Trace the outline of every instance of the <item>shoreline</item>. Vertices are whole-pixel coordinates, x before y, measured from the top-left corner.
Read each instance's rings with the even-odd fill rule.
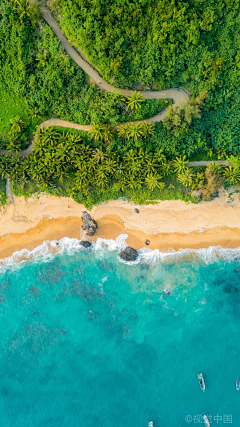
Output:
[[[228,193],[221,190],[220,196],[209,202],[202,201],[197,205],[180,201],[162,201],[157,204],[140,206],[120,200],[112,201],[94,207],[90,212],[92,217],[97,221],[98,227],[96,234],[92,237],[86,236],[81,227],[82,223],[81,217],[82,211],[86,210],[84,206],[77,204],[72,198],[61,198],[43,195],[38,198],[34,197],[27,199],[23,197],[15,197],[13,202],[1,208],[0,219],[0,260],[10,256],[15,252],[24,249],[32,250],[41,245],[45,241],[59,240],[64,237],[86,239],[95,243],[98,237],[115,240],[120,234],[127,234],[126,244],[138,250],[145,247],[166,253],[183,249],[195,249],[208,248],[212,246],[221,246],[227,248],[235,248],[240,247],[240,202],[238,193],[232,195],[229,203]],[[145,244],[146,239],[150,240],[150,245]],[[139,213],[133,212],[137,206]]]
[[[175,253],[181,250],[192,250],[207,249],[211,247],[221,247],[227,249],[233,249],[240,248],[240,230],[226,227],[217,227],[202,234],[193,232],[188,234],[180,233],[162,234],[157,236],[147,235],[136,230],[130,230],[123,232],[117,234],[118,228],[116,227],[114,232],[104,225],[105,218],[104,217],[102,226],[106,229],[102,234],[100,230],[94,237],[86,239],[83,235],[79,237],[79,218],[71,218],[69,219],[60,219],[55,222],[56,229],[52,230],[52,225],[43,220],[37,227],[30,229],[28,233],[16,234],[12,234],[7,240],[4,236],[0,238],[0,260],[2,261],[23,250],[32,251],[41,246],[46,242],[58,241],[67,237],[71,239],[86,240],[96,244],[98,238],[102,238],[108,240],[114,240],[118,237],[124,234],[128,235],[125,241],[127,244],[137,250],[148,248],[152,250],[158,249],[162,254]],[[109,228],[116,226],[116,222],[108,223]],[[150,245],[145,245],[145,241],[148,237],[150,241]],[[21,260],[26,259],[24,254],[18,258]],[[62,231],[59,231],[59,226],[64,226]],[[54,247],[51,252],[55,252]],[[106,232],[110,231],[106,236]]]

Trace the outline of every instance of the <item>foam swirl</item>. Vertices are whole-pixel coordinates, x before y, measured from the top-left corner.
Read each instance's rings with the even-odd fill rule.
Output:
[[[143,248],[138,251],[138,257],[136,261],[132,262],[125,262],[118,257],[119,261],[131,265],[135,265],[142,262],[153,264],[159,263],[170,263],[199,260],[208,265],[209,264],[216,263],[219,259],[232,260],[240,260],[240,247],[234,249],[226,248],[219,246],[212,246],[208,248],[196,249],[179,249],[178,251],[170,250],[166,253],[162,252],[157,249],[153,250],[149,248]],[[81,246],[79,239],[65,237],[57,241],[44,241],[43,244],[32,250],[24,249],[14,252],[12,256],[0,260],[0,268],[3,267],[16,265],[31,260],[41,259],[42,262],[46,261],[53,258],[55,254],[65,252],[73,254],[77,251],[85,251],[86,249]],[[119,252],[127,247],[126,240],[128,236],[127,234],[123,234],[114,239],[108,239],[98,238],[96,243],[92,243],[92,248],[89,250],[93,252],[106,250]]]

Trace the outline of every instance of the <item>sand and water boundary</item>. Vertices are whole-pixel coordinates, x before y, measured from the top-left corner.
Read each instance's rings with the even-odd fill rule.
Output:
[[[106,239],[115,239],[122,234],[127,234],[126,243],[137,250],[146,247],[167,253],[174,250],[207,248],[220,245],[226,248],[235,248],[240,247],[240,206],[239,193],[232,194],[230,199],[228,193],[221,189],[220,196],[209,202],[202,201],[198,204],[188,203],[179,200],[175,201],[162,201],[156,204],[142,206],[120,200],[112,201],[93,207],[90,214],[97,221],[98,227],[96,234],[92,237],[86,236],[81,227],[82,223],[81,214],[86,208],[70,198],[62,198],[44,195],[27,199],[23,197],[15,197],[13,202],[1,208],[0,219],[0,258],[10,257],[14,252],[24,249],[32,250],[46,241],[59,240],[64,237],[84,239],[94,242],[100,237]],[[150,240],[150,244],[146,246],[146,239]],[[134,212],[135,207],[139,209],[139,213]]]

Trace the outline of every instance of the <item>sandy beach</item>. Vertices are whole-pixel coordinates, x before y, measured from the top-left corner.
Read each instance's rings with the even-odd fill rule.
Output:
[[[63,237],[78,238],[86,238],[91,241],[96,241],[98,237],[114,239],[121,234],[129,234],[126,243],[136,249],[144,248],[146,239],[150,240],[149,248],[166,252],[183,248],[206,248],[219,245],[230,248],[240,247],[240,205],[239,194],[232,194],[231,198],[221,189],[220,196],[209,202],[203,201],[198,204],[187,203],[180,201],[162,201],[153,205],[140,206],[120,200],[110,202],[96,206],[90,212],[93,219],[97,220],[98,228],[96,234],[92,238],[85,235],[81,227],[82,223],[81,216],[82,212],[86,210],[84,206],[76,203],[73,199],[53,197],[44,195],[27,199],[23,197],[15,197],[14,202],[1,207],[0,220],[0,259],[7,257],[24,248],[31,250],[40,245],[46,240],[58,240]],[[139,213],[133,212],[137,206]]]

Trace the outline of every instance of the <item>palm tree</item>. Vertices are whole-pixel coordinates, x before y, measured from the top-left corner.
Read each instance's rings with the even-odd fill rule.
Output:
[[[124,102],[125,101],[125,97],[121,94],[123,93],[119,93],[115,94],[115,100],[120,103],[120,102]]]
[[[59,169],[54,173],[56,174],[54,174],[56,178],[58,178],[60,183],[62,183],[64,178],[65,178],[65,179],[69,177],[69,173],[68,175],[67,171],[60,169]]]
[[[15,153],[21,150],[21,141],[17,139],[13,138],[10,138],[7,144],[7,147],[6,147],[9,152],[14,153]]]
[[[29,5],[29,0],[13,0],[12,3],[14,3],[14,9],[20,14],[19,19],[25,19],[27,16],[30,20],[31,18],[32,23],[37,23],[40,17],[40,14],[36,5],[30,4]]]
[[[37,161],[35,165],[32,164],[31,167],[30,172],[30,176],[37,181],[44,182],[42,181],[46,182],[46,176],[45,171],[42,166],[41,164],[38,164]]]
[[[178,179],[184,186],[189,187],[192,185],[194,177],[194,175],[191,169],[189,168],[187,168],[178,175]]]
[[[112,126],[108,124],[93,124],[91,127],[90,134],[95,141],[97,142],[104,141],[107,146],[112,139],[113,139],[114,135],[114,130]]]
[[[72,161],[73,166],[77,168],[78,169],[82,169],[83,165],[89,162],[93,163],[93,159],[90,156],[90,152],[88,156],[85,156],[83,152],[80,153],[78,153],[78,155],[74,158],[73,159],[73,163]]]
[[[108,124],[103,124],[102,127],[102,138],[104,141],[107,146],[113,138],[114,136],[114,130],[112,126]]]
[[[176,158],[173,162],[174,170],[180,174],[184,172],[185,171],[187,166],[186,165],[188,164],[188,160],[187,160],[185,155],[177,157]]]
[[[137,159],[127,166],[128,172],[129,175],[138,174],[140,173],[142,169],[142,165],[140,161]]]
[[[38,61],[38,63],[37,67],[44,67],[47,63],[48,56],[48,52],[45,51],[43,52],[38,53],[37,58],[36,56],[36,61]]]
[[[37,156],[42,157],[46,151],[47,148],[45,144],[39,139],[38,138],[33,147],[33,151],[35,155],[39,155]]]
[[[57,145],[59,140],[60,134],[56,129],[51,128],[47,127],[44,131],[40,131],[39,136],[38,136],[45,145],[53,147]]]
[[[138,159],[138,155],[136,151],[132,149],[127,153],[126,154],[123,159],[124,163],[124,166],[130,165],[128,166],[131,167],[131,164]]]
[[[89,132],[92,138],[97,142],[102,141],[102,129],[103,131],[102,126],[101,124],[94,124],[92,125],[91,126],[91,130]]]
[[[142,134],[146,139],[147,135],[154,135],[155,131],[155,127],[153,122],[149,123],[146,121],[145,120],[142,124]]]
[[[193,182],[191,186],[192,190],[198,189],[201,188],[204,183],[205,179],[205,177],[204,173],[198,172],[197,173],[194,177]]]
[[[161,173],[162,171],[163,176],[167,176],[170,175],[173,169],[173,165],[171,161],[170,160],[166,160],[162,162],[160,167],[161,169]]]
[[[129,176],[127,180],[127,186],[131,188],[132,189],[137,188],[141,188],[142,182],[140,178],[140,177],[133,175],[131,176]]]
[[[221,171],[223,167],[221,164],[218,164],[213,161],[214,162],[211,162],[208,166],[212,171],[213,173],[217,174],[221,173]]]
[[[164,188],[165,184],[164,183],[160,181],[162,177],[156,173],[150,173],[145,179],[145,181],[149,189],[152,190],[157,187],[158,188]]]
[[[65,147],[61,146],[59,147],[58,147],[55,154],[56,158],[63,162],[65,162],[63,161],[69,162],[71,157],[71,154],[67,153],[67,151]]]
[[[92,159],[98,163],[102,163],[104,160],[106,155],[101,149],[97,149],[93,152],[92,157]]]
[[[104,161],[103,166],[104,168],[107,173],[112,174],[115,172],[116,168],[116,161],[114,159],[108,158]]]
[[[141,92],[137,92],[136,90],[132,92],[131,96],[128,97],[127,103],[129,108],[132,109],[134,108],[137,109],[141,108],[141,102],[144,102],[143,96],[142,96]]]
[[[96,183],[102,187],[107,183],[107,174],[103,165],[98,165],[100,166],[96,169],[95,174],[96,179]]]
[[[162,163],[166,162],[166,157],[163,153],[163,150],[162,149],[158,150],[155,154],[154,152],[154,156],[153,159],[154,163],[162,164]]]
[[[18,116],[14,117],[16,118],[10,119],[11,127],[11,132],[21,132],[23,128],[26,124],[21,118],[18,114]]]
[[[142,128],[141,123],[135,123],[137,124],[132,123],[128,126],[127,131],[127,135],[128,139],[132,137],[135,142],[142,134]]]
[[[235,167],[228,166],[230,167],[226,167],[223,173],[223,174],[225,177],[227,182],[231,185],[235,185],[240,184],[240,172],[239,168]]]
[[[149,176],[155,172],[155,165],[153,163],[151,159],[146,159],[145,162],[144,169],[145,173]]]
[[[75,175],[75,186],[74,188],[75,190],[83,192],[84,194],[88,194],[88,182],[89,184],[88,175],[88,171],[86,165],[84,164],[82,168],[78,170],[76,174]]]
[[[150,161],[150,160],[152,161],[153,160],[153,156],[152,153],[149,152],[144,150],[143,148],[140,148],[137,153],[137,158],[143,162]]]
[[[119,125],[117,128],[118,135],[119,137],[123,137],[125,139],[127,135],[127,130],[128,126],[126,125]]]
[[[227,152],[225,148],[218,148],[217,151],[217,158],[220,159],[226,159],[228,156]]]
[[[74,145],[76,145],[80,143],[81,141],[82,143],[82,139],[80,135],[75,133],[67,133],[67,139]],[[89,148],[88,145],[87,148]]]
[[[97,164],[92,157],[88,159],[87,162],[87,167],[89,176],[92,176],[97,166]],[[83,166],[83,163],[80,168],[80,170]]]
[[[125,168],[123,164],[124,163],[121,163],[117,166],[116,171],[116,176],[118,179],[122,179],[121,178],[126,176],[125,172]]]
[[[120,172],[118,180],[118,184],[120,188],[122,191],[127,187],[128,183],[128,176],[127,178],[126,174],[121,174]]]
[[[16,158],[12,156],[2,155],[0,157],[0,169],[2,178],[9,176],[11,172],[11,170],[14,166],[16,161]]]

